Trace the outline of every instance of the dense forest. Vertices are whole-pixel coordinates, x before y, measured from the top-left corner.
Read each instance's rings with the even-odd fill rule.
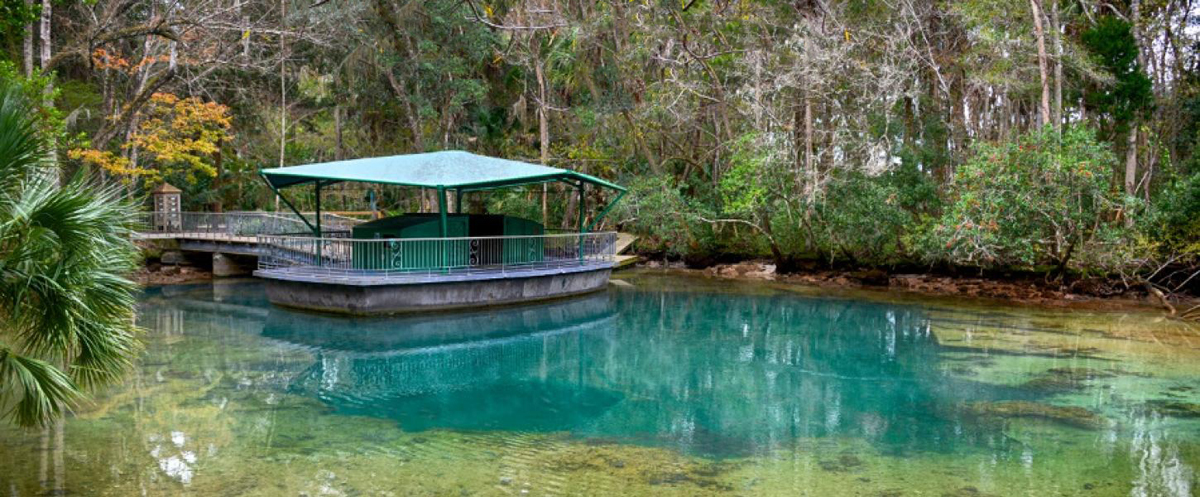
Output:
[[[1103,275],[1125,285],[1179,292],[1200,284],[1200,62],[1197,6],[1190,0],[853,0],[739,1],[725,0],[263,0],[1,0],[0,77],[18,82],[41,105],[41,129],[52,138],[63,179],[80,174],[140,196],[165,180],[183,189],[188,210],[277,210],[278,202],[256,174],[264,167],[455,148],[567,168],[618,181],[631,189],[606,226],[639,234],[639,251],[696,265],[735,258],[770,257],[783,272],[816,266],[1033,271],[1051,278]],[[474,198],[472,208],[517,213],[568,229],[575,226],[577,199],[564,189],[538,187]],[[349,211],[436,209],[431,197],[417,190],[347,186],[329,188],[324,207]],[[311,209],[313,198],[293,199]]]

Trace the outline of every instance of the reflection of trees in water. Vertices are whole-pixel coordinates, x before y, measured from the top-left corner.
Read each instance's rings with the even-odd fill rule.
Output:
[[[409,429],[442,428],[568,431],[587,436],[641,439],[705,453],[746,452],[782,444],[800,437],[848,435],[884,443],[891,448],[948,449],[963,443],[1004,441],[992,432],[979,432],[954,419],[956,406],[962,401],[1010,397],[1015,392],[943,377],[937,345],[919,309],[854,301],[694,293],[618,291],[606,296],[480,314],[368,321],[276,320],[273,312],[265,336],[318,346],[318,361],[292,383],[291,390],[316,396],[344,412],[389,417]]]
[[[946,449],[980,435],[952,419],[955,406],[962,401],[1010,394],[985,385],[956,381],[943,376],[936,342],[922,313],[917,308],[844,300],[806,299],[793,296],[747,296],[695,293],[664,293],[655,296],[625,292],[618,300],[623,320],[607,354],[620,360],[592,369],[603,383],[621,386],[628,396],[644,399],[646,407],[636,411],[647,431],[668,432],[685,445],[705,436],[718,441],[739,440],[751,447],[773,446],[798,437],[849,435],[881,442],[892,448]]]
[[[1195,477],[1194,470],[1185,462],[1177,443],[1172,441],[1170,430],[1166,428],[1163,417],[1147,411],[1132,419],[1132,437],[1129,449],[1129,459],[1135,463],[1133,486],[1129,494],[1135,497],[1146,497],[1160,495],[1194,495],[1193,490]]]

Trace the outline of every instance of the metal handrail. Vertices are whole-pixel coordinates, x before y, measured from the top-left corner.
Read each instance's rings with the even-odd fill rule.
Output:
[[[354,277],[437,275],[591,266],[610,267],[615,259],[616,232],[609,232],[477,237],[350,239],[352,224],[324,223],[319,237],[301,217],[267,212],[146,212],[140,214],[138,231],[141,236],[163,235],[168,237],[254,244],[260,270],[321,276]]]
[[[269,212],[141,212],[136,222],[137,232],[144,235],[171,235],[177,237],[212,239],[227,239],[233,237],[251,237],[261,234],[290,233],[301,233],[309,231],[309,225],[302,219],[294,215]],[[330,218],[322,214],[323,225],[333,228],[332,232],[347,232],[357,222],[348,218]]]
[[[319,277],[373,277],[468,274],[487,272],[504,273],[511,271],[590,266],[610,266],[615,259],[616,232],[611,232],[538,235],[430,238],[355,239],[284,235],[260,235],[256,237],[260,252],[258,268],[278,274],[288,273]]]

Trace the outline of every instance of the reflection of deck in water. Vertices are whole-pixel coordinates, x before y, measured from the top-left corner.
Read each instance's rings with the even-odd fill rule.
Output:
[[[262,333],[269,338],[320,348],[324,351],[352,352],[374,356],[382,356],[421,352],[426,348],[450,348],[456,345],[479,347],[507,337],[524,337],[573,331],[595,327],[613,316],[612,304],[607,293],[600,293],[550,304],[530,305],[479,311],[382,318],[351,318],[319,315],[272,309]]]
[[[579,359],[582,337],[613,329],[615,317],[607,293],[564,302],[456,315],[354,320],[349,326],[344,319],[272,311],[264,336],[317,348],[317,361],[291,382],[290,391],[318,397],[346,414],[374,415],[398,420],[405,428],[414,430],[430,428],[553,430],[568,429],[601,414],[620,400],[621,394],[584,383]]]

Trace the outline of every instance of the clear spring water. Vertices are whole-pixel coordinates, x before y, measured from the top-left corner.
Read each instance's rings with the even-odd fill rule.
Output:
[[[1193,495],[1200,451],[1200,330],[1148,312],[1045,309],[830,291],[765,283],[738,283],[648,272],[624,273],[607,292],[549,304],[417,317],[352,319],[295,312],[268,306],[259,283],[247,281],[148,289],[139,321],[147,330],[146,351],[127,383],[101,392],[66,422],[45,430],[0,429],[0,494],[392,495],[703,494],[766,495]]]

